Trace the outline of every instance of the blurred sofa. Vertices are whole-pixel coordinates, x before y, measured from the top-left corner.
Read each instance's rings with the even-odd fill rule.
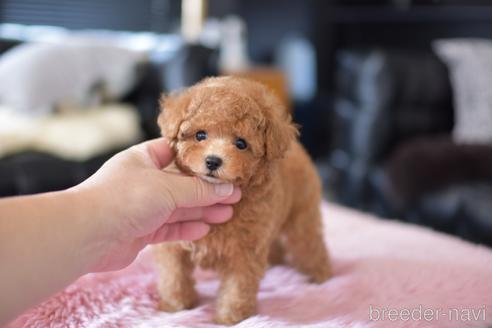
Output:
[[[341,203],[387,217],[425,225],[475,241],[492,245],[492,145],[456,144],[452,141],[451,134],[454,122],[453,95],[447,68],[431,51],[413,51],[374,49],[350,49],[338,52],[337,61],[336,91],[332,127],[334,141],[329,163],[335,170],[334,195]]]

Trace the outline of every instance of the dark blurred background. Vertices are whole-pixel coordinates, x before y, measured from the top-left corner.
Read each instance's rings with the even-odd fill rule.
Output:
[[[117,143],[82,156],[53,151],[52,146],[11,148],[7,152],[0,133],[0,196],[34,193],[66,188],[82,181],[118,150],[142,139],[158,136],[155,120],[158,110],[157,103],[160,93],[188,86],[206,76],[221,74],[238,74],[261,80],[277,91],[301,127],[301,139],[316,162],[325,185],[326,197],[330,200],[384,217],[425,225],[481,243],[492,245],[492,160],[492,106],[490,87],[492,81],[492,2],[467,0],[363,0],[329,1],[233,0],[187,1],[187,10],[179,0],[40,0],[2,0],[0,4],[0,50],[0,104],[2,85],[12,85],[9,73],[1,77],[3,56],[26,43],[51,42],[61,45],[77,40],[83,43],[111,44],[145,53],[146,61],[138,63],[138,77],[125,95],[110,101],[131,104],[137,114],[140,132],[135,140]],[[16,130],[5,116],[0,116],[0,131],[4,127],[4,140],[16,137]]]

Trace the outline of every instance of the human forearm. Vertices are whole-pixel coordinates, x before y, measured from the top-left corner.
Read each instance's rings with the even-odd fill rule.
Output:
[[[95,218],[91,220],[83,209],[91,206],[87,197],[82,197],[76,192],[71,190],[40,195],[0,199],[0,258],[2,262],[0,269],[0,326],[14,315],[44,299],[88,271],[100,252],[97,240],[105,240],[97,237],[97,232],[104,230],[97,227],[100,221]]]

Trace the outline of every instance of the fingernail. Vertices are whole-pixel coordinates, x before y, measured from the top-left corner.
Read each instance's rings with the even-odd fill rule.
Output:
[[[214,185],[215,191],[216,194],[221,197],[229,196],[233,193],[233,189],[234,189],[233,185],[229,183],[225,183],[227,184],[216,184]]]

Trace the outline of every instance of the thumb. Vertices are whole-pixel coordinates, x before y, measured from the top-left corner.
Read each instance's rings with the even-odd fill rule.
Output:
[[[175,203],[176,207],[197,207],[213,205],[231,197],[234,194],[239,194],[237,198],[241,197],[239,189],[234,187],[231,183],[213,184],[207,182],[197,177],[183,176],[176,175],[171,178],[174,180],[170,186],[174,187],[170,191],[172,197]]]
[[[161,169],[165,167],[171,163],[174,158],[174,152],[166,139],[161,137],[156,139],[150,140],[134,146],[137,150],[143,152],[149,156],[156,168]]]

